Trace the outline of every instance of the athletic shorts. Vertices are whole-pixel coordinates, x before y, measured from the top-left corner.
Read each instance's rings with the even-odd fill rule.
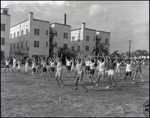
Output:
[[[32,71],[35,72],[36,70],[36,68],[32,68]]]
[[[55,70],[55,68],[54,67],[50,67],[50,69],[53,73]]]
[[[88,70],[90,70],[90,66],[86,66],[86,70],[90,71]]]
[[[19,65],[17,69],[21,69],[21,65],[20,67]]]
[[[65,67],[69,70],[71,70],[71,66],[67,66]]]
[[[109,72],[109,70],[105,70],[105,74],[108,74]]]
[[[40,65],[39,64],[38,69],[41,69],[42,67],[42,65]]]
[[[25,72],[29,71],[28,70],[28,67],[25,67]]]
[[[130,76],[131,78],[132,71],[126,71],[126,76]]]
[[[104,75],[105,73],[105,71],[98,71],[98,75]]]
[[[45,67],[43,67],[43,72],[47,72],[47,68]]]
[[[12,68],[16,68],[16,65],[13,65]]]
[[[90,69],[90,74],[94,74],[95,70],[94,69]]]
[[[136,71],[137,72],[138,72],[142,73],[142,69],[141,68],[137,68]]]
[[[9,65],[6,65],[5,68],[9,68]]]
[[[108,75],[114,75],[114,70],[110,69],[108,73]]]

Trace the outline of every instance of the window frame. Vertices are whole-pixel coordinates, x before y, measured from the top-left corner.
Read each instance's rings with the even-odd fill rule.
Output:
[[[86,36],[86,41],[89,41],[90,37],[88,36]],[[88,38],[87,39],[87,37],[88,37]]]
[[[34,48],[39,48],[39,41],[34,41]]]
[[[5,31],[6,29],[6,24],[1,23],[1,31]]]
[[[85,47],[85,51],[89,51],[89,46],[87,44]]]
[[[5,45],[5,38],[3,37],[1,37],[1,45]]]

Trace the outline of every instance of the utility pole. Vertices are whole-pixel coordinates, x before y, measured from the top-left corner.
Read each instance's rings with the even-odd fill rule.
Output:
[[[130,58],[130,54],[131,42],[133,41],[129,40],[128,39],[129,43],[129,60]]]

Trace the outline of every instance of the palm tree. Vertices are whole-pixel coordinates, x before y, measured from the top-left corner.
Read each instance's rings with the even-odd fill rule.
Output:
[[[101,37],[97,35],[96,38],[96,44],[95,49],[93,49],[92,53],[93,55],[94,51],[96,56],[99,54],[101,57],[103,52],[106,56],[107,55],[109,54],[107,49],[106,48],[106,44],[101,42]]]

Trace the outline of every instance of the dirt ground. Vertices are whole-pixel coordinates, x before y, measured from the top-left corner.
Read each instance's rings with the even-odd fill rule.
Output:
[[[116,80],[117,86],[111,86],[107,91],[105,88],[105,83],[101,80],[100,86],[94,86],[94,83],[89,83],[85,75],[83,80],[88,90],[89,91],[85,93],[82,87],[80,85],[78,90],[74,90],[75,86],[73,77],[69,78],[66,78],[66,71],[64,66],[63,73],[63,80],[66,86],[57,85],[56,80],[48,75],[49,81],[42,80],[42,76],[37,74],[35,79],[28,78],[24,75],[20,76],[13,75],[12,73],[4,73],[2,67],[1,72],[1,117],[60,117],[98,117],[146,117],[143,113],[143,105],[145,101],[149,99],[149,67],[144,67],[143,72],[144,82],[142,83],[139,74],[135,81],[135,85],[131,84],[131,79],[127,78],[127,82],[122,84],[122,80],[118,77]],[[122,70],[124,73],[125,69],[123,66]]]

